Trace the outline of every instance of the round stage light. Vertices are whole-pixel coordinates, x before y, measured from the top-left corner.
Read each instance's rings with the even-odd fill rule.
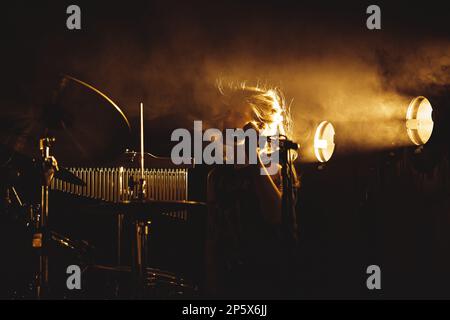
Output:
[[[416,145],[422,145],[426,143],[430,138],[432,134],[434,124],[432,118],[432,113],[433,109],[428,99],[422,96],[420,96],[413,99],[409,105],[406,116],[406,123],[407,133],[410,140]]]
[[[314,152],[316,157],[319,162],[326,162],[332,157],[335,147],[334,139],[335,131],[333,126],[330,122],[326,121],[322,121],[317,127],[315,132],[314,139]]]

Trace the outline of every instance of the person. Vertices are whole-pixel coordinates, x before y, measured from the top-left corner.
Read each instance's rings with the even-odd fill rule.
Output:
[[[257,147],[258,163],[255,165],[247,164],[241,165],[225,165],[217,166],[209,172],[207,182],[208,224],[206,247],[206,290],[208,295],[233,298],[275,298],[283,295],[283,253],[280,235],[282,193],[280,171],[273,174],[261,174],[260,169],[265,170],[265,166],[261,160],[262,153],[268,151]],[[291,133],[291,118],[281,91],[277,89],[266,89],[242,85],[219,89],[224,108],[228,111],[221,121],[222,128],[253,128],[260,135],[271,137],[286,136]],[[299,186],[298,177],[294,170],[295,187]]]

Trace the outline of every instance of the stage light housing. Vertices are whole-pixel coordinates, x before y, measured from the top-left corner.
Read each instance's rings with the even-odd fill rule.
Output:
[[[430,138],[432,134],[434,124],[432,118],[432,112],[433,110],[431,104],[428,99],[422,96],[414,98],[409,105],[407,110],[406,117],[406,123],[407,133],[409,138],[414,144],[419,146],[425,144]]]
[[[330,122],[326,121],[322,121],[317,127],[315,132],[314,139],[314,152],[316,157],[319,162],[326,162],[332,157],[335,147],[334,139],[335,131],[333,126]]]

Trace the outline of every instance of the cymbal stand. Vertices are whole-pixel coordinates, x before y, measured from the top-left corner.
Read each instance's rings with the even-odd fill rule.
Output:
[[[33,235],[32,246],[37,251],[38,259],[38,267],[36,271],[35,278],[34,292],[37,299],[45,298],[48,293],[48,284],[49,280],[48,275],[48,254],[46,245],[48,232],[49,187],[55,171],[58,170],[56,159],[50,155],[50,149],[55,139],[51,137],[45,137],[40,139],[41,165],[42,174],[41,179],[41,197],[40,210],[36,210],[35,217],[36,229]]]
[[[141,221],[135,218],[134,222],[135,232],[135,259],[134,263],[135,267],[136,285],[136,296],[141,299],[143,296],[145,277],[145,271],[147,262],[149,229],[149,221]],[[144,107],[142,102],[140,105],[140,174],[137,197],[138,201],[144,201],[146,194],[146,182],[144,172],[145,174],[144,151]]]

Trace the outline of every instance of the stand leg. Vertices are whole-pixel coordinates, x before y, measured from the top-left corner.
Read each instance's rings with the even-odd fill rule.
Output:
[[[134,249],[134,266],[133,270],[135,286],[135,294],[136,298],[143,298],[144,278],[143,252],[143,245],[144,247],[143,238],[143,234],[144,232],[142,222],[135,221],[134,226],[135,237],[134,244],[135,242]]]
[[[45,298],[48,294],[49,274],[48,243],[48,224],[49,202],[49,187],[55,171],[58,169],[56,159],[50,155],[50,148],[55,139],[46,137],[39,140],[39,146],[41,153],[42,166],[41,189],[41,198],[40,211],[37,210],[35,219],[36,223],[32,243],[32,247],[37,250],[38,260],[38,266],[35,278],[35,298],[40,299]]]
[[[122,243],[123,229],[124,215],[122,214],[118,214],[117,217],[117,264],[118,266],[122,266]]]
[[[36,281],[35,288],[35,295],[37,299],[41,299],[46,297],[48,286],[48,258],[46,245],[46,228],[48,216],[48,186],[42,186],[41,195],[41,209],[38,214],[35,234],[33,236],[32,246],[37,250],[38,260],[38,269],[35,277]]]

